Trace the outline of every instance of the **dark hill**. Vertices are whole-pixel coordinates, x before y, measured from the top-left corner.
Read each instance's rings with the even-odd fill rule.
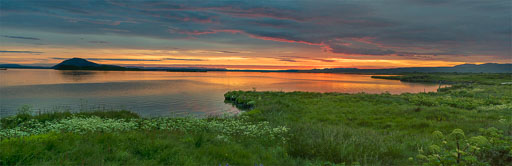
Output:
[[[140,70],[142,69],[132,68],[128,68],[119,66],[111,65],[103,65],[88,61],[88,60],[80,58],[71,58],[73,59],[68,59],[58,64],[51,68],[58,70],[115,70],[119,71],[132,70]]]
[[[77,58],[71,58],[73,59],[68,59],[54,66],[54,68],[60,68],[62,66],[68,66],[85,67],[96,67],[100,66],[99,64],[92,62],[85,60],[87,59]]]

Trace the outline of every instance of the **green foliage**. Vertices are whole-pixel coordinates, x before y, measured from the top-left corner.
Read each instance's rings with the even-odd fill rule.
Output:
[[[439,131],[434,131],[432,134],[435,139],[433,144],[424,149],[425,148],[419,148],[419,153],[416,157],[417,161],[425,165],[504,165],[512,163],[512,154],[510,154],[508,150],[512,150],[512,143],[510,138],[504,137],[501,133],[503,132],[491,127],[487,129],[480,129],[480,135],[471,137],[466,137],[463,130],[459,129],[455,129],[446,137]]]
[[[32,111],[30,106],[28,105],[24,105],[18,109],[17,115],[32,115]]]

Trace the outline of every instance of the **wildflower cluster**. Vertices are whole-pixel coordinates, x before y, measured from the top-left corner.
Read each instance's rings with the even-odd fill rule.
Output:
[[[17,127],[4,129],[0,129],[0,138],[18,137],[34,135],[42,134],[52,132],[60,133],[61,132],[69,132],[73,133],[84,134],[90,132],[104,132],[127,131],[132,130],[137,128],[137,123],[134,121],[128,121],[121,119],[108,119],[100,118],[95,116],[89,117],[84,117],[75,116],[59,120],[42,122],[34,119],[29,120],[19,124]]]
[[[507,103],[509,104],[494,105],[482,106],[478,107],[478,110],[485,111],[501,111],[512,110],[512,103]]]
[[[159,129],[160,130],[170,130],[186,132],[209,132],[218,133],[222,135],[231,136],[254,137],[265,137],[272,140],[278,139],[286,142],[285,135],[289,129],[283,126],[273,127],[267,122],[261,122],[255,123],[246,121],[244,118],[235,118],[213,119],[185,118],[154,118],[152,119],[143,119],[140,123],[140,129],[147,130]]]
[[[47,133],[52,132],[58,133],[65,132],[83,134],[94,132],[104,132],[108,133],[115,132],[122,132],[136,130],[157,130],[176,131],[188,133],[195,133],[206,132],[218,134],[220,138],[225,138],[234,136],[241,137],[266,138],[272,140],[286,141],[285,135],[289,129],[283,126],[273,127],[267,122],[259,122],[255,123],[247,121],[243,118],[201,119],[197,118],[169,118],[165,117],[144,119],[140,118],[128,119],[118,119],[102,118],[95,116],[86,117],[76,116],[72,116],[64,119],[43,122],[33,119],[24,122],[13,128],[0,129],[0,138],[20,137]]]

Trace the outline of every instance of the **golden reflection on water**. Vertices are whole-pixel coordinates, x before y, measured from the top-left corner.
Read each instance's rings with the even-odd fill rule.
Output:
[[[61,71],[45,69],[10,69],[0,71],[0,116],[6,116],[15,114],[16,110],[23,105],[30,105],[37,110],[51,110],[56,107],[68,107],[72,110],[76,110],[85,103],[94,107],[99,106],[128,109],[144,116],[164,116],[179,113],[204,114],[215,114],[225,112],[238,112],[238,110],[229,104],[225,104],[223,94],[231,90],[284,91],[335,92],[350,93],[379,93],[388,92],[394,94],[409,92],[428,92],[437,90],[438,85],[428,84],[406,83],[394,80],[373,79],[368,75],[319,73],[224,72],[176,72],[154,71]]]
[[[272,91],[300,91],[323,92],[332,92],[355,93],[359,92],[372,93],[376,93],[389,92],[394,94],[408,92],[425,92],[436,91],[439,85],[431,84],[426,84],[406,83],[394,80],[373,79],[368,75],[346,74],[320,73],[295,73],[273,72],[176,72],[154,71],[62,71],[42,69],[11,69],[0,72],[0,87],[27,85],[58,84],[81,83],[96,83],[119,82],[146,81],[169,80],[179,80],[187,82],[180,84],[180,89],[185,88],[191,91],[201,90],[201,87],[208,89],[213,88],[217,89],[219,88],[229,90],[250,90],[254,88],[257,90]],[[147,91],[152,93],[163,92],[159,90],[152,92],[151,88],[141,89],[137,89],[137,93],[144,93],[141,91]],[[198,81],[202,85],[197,85]]]

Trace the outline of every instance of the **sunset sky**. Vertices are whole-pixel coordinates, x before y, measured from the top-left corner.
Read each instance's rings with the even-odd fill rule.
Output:
[[[467,63],[512,63],[512,13],[512,3],[508,0],[348,0],[303,1],[281,0],[268,1],[264,0],[241,1],[213,0],[163,2],[159,1],[123,0],[82,1],[78,0],[61,1],[39,0],[0,0],[0,64],[7,63],[46,66],[51,66],[65,59],[76,57],[84,58],[97,63],[127,66],[166,67],[216,67],[232,69],[302,69],[343,67],[380,68],[422,66],[450,66]]]

